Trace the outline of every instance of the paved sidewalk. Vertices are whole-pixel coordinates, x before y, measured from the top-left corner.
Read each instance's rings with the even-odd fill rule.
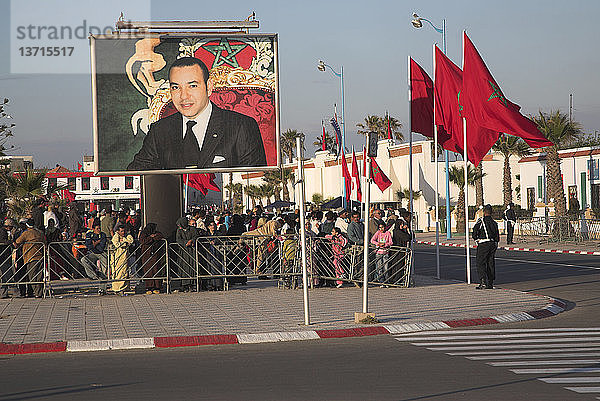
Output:
[[[507,245],[505,235],[501,234],[500,239],[499,248],[508,250],[538,252],[561,253],[596,255],[600,255],[600,242],[595,241],[573,242],[575,241],[555,242],[542,241],[525,237],[519,237],[515,235],[515,244]],[[465,241],[464,235],[453,233],[450,240],[446,239],[446,233],[440,233],[439,238],[440,246],[464,247]],[[436,236],[434,232],[426,232],[424,233],[417,233],[417,242],[430,245],[435,245]],[[470,237],[470,247],[476,247],[475,243]]]
[[[250,280],[247,286],[236,286],[225,292],[211,292],[120,296],[74,295],[43,299],[27,299],[17,298],[0,300],[0,341],[2,345],[69,342],[86,349],[111,349],[105,344],[99,348],[89,348],[84,342],[103,340],[142,339],[137,347],[148,348],[147,343],[154,345],[157,337],[213,336],[218,335],[232,336],[216,342],[264,342],[256,333],[269,333],[320,332],[318,337],[333,336],[325,332],[371,326],[354,324],[354,313],[362,310],[362,289],[353,287],[313,289],[309,291],[311,326],[303,326],[302,290],[277,289],[274,281]],[[462,325],[517,321],[551,316],[561,311],[564,306],[556,307],[551,298],[507,289],[478,290],[472,285],[417,276],[415,288],[369,288],[369,311],[375,312],[380,323],[386,328],[369,334],[379,334],[402,330],[414,323],[443,322],[443,327]],[[282,340],[280,335],[273,340]]]

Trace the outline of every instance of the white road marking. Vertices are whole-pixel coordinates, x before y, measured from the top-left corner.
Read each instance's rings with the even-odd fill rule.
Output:
[[[551,338],[514,340],[503,340],[502,344],[520,344],[543,343],[579,342],[583,342],[600,341],[600,337],[583,337],[581,338]],[[413,345],[424,346],[434,346],[438,345],[443,346],[476,345],[487,346],[497,344],[499,341],[446,341],[442,342],[426,342],[412,343]],[[417,341],[414,339],[410,339],[410,340],[395,338],[400,341]]]
[[[539,378],[538,380],[548,383],[558,384],[581,383],[596,383],[600,382],[600,377],[562,377],[560,378]]]
[[[537,344],[515,345],[486,345],[486,350],[499,349],[509,349],[511,350],[522,349],[545,348],[543,349],[554,348],[559,348],[580,347],[583,345],[578,343],[571,344]],[[467,346],[463,347],[457,346],[450,347],[438,346],[440,347],[426,348],[433,351],[462,351],[477,350],[481,352],[481,346]],[[600,343],[591,343],[589,344],[583,344],[587,347],[593,346],[596,347],[600,347]],[[424,345],[419,343],[413,345]]]
[[[436,334],[462,334],[485,333],[490,333],[494,334],[501,333],[513,333],[558,332],[563,332],[600,331],[600,327],[595,328],[552,328],[530,329],[481,329],[459,330],[446,330],[426,331],[415,333],[398,334],[397,336],[407,336],[411,335],[416,336]]]
[[[600,387],[565,387],[566,389],[579,393],[600,393]]]
[[[453,356],[481,355],[489,355],[493,357],[494,355],[501,356],[506,356],[510,357],[510,354],[525,354],[529,353],[533,354],[538,353],[542,350],[537,349],[521,350],[516,350],[512,349],[507,351],[483,351],[478,347],[479,351],[455,352],[451,352],[446,354]],[[599,351],[600,344],[596,347],[569,348],[555,348],[550,351],[555,352],[594,351]]]
[[[595,359],[593,360],[548,360],[542,361],[538,360],[528,361],[521,361],[499,362],[489,362],[486,364],[493,366],[506,366],[504,367],[513,366],[525,366],[548,365],[587,365],[596,364],[600,363],[600,359]]]
[[[495,355],[473,356],[466,356],[467,359],[474,360],[486,360],[519,359],[551,358],[576,357],[600,357],[600,352],[584,353],[572,353],[568,352],[566,353],[546,353],[542,354],[538,353],[524,354],[516,354],[512,353],[509,355]],[[538,349],[534,352],[540,352]]]
[[[517,374],[557,374],[580,373],[600,373],[600,368],[544,368],[540,369],[511,369],[510,371]]]
[[[539,337],[556,337],[571,336],[594,335],[599,335],[600,332],[585,331],[587,332],[580,332],[562,333],[558,332],[540,333],[530,333],[508,334],[473,335],[437,336],[424,337],[418,336],[402,336],[402,341],[414,341],[437,340],[449,340],[472,339],[487,339],[491,340],[493,339],[516,338]],[[480,334],[476,331],[473,331],[473,333]]]

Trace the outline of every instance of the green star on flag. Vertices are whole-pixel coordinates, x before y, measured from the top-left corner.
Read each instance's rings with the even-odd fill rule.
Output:
[[[214,61],[210,69],[226,64],[234,68],[240,67],[235,56],[245,48],[248,46],[245,44],[232,44],[225,38],[221,38],[220,44],[216,45],[206,45],[202,47],[214,55],[215,55]],[[222,55],[225,51],[226,55]]]
[[[496,84],[491,81],[488,80],[488,81],[490,85],[493,90],[493,92],[488,99],[488,101],[489,101],[495,98],[499,98],[502,103],[506,106],[508,106],[507,103],[506,99],[503,94],[500,88]]]

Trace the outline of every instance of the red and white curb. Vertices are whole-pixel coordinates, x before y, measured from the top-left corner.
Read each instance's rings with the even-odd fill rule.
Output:
[[[553,316],[565,310],[566,305],[561,301],[547,297],[551,301],[542,309],[526,312],[513,313],[483,318],[391,325],[373,326],[341,329],[313,330],[251,334],[214,335],[167,337],[133,338],[124,339],[102,340],[72,341],[48,343],[14,344],[0,343],[0,354],[22,354],[56,352],[73,352],[142,349],[196,346],[207,345],[272,343],[274,342],[312,340],[330,338],[357,337],[388,334],[393,334],[454,328],[540,319]]]
[[[535,252],[552,253],[571,254],[594,255],[600,255],[600,251],[582,251],[568,250],[546,249],[529,248],[509,247],[499,247],[498,249],[513,251],[522,251]],[[459,243],[444,243],[440,242],[439,245],[446,247],[452,247],[465,248],[465,244]],[[437,242],[431,241],[427,241],[417,240],[416,243],[435,246]],[[476,248],[476,245],[470,245],[470,248]]]

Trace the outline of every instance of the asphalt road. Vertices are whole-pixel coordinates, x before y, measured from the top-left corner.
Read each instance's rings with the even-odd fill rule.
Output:
[[[565,385],[545,383],[537,379],[548,375],[530,374],[516,374],[505,367],[492,366],[486,362],[427,348],[409,341],[399,341],[393,336],[370,337],[279,343],[171,349],[6,356],[0,358],[0,400],[136,400],[385,400],[587,400],[595,399],[600,394],[581,394],[565,389]],[[551,318],[514,324],[487,326],[472,329],[474,336],[482,329],[534,329],[552,327],[583,327],[600,326],[600,271],[596,267],[598,258],[586,256],[499,251],[497,257],[497,285],[549,295],[569,301],[570,310]],[[442,278],[464,279],[464,249],[442,248],[443,256]],[[435,248],[420,246],[416,250],[416,272],[421,274],[435,275]],[[474,345],[485,353],[487,347]],[[584,336],[582,344],[588,344]]]

